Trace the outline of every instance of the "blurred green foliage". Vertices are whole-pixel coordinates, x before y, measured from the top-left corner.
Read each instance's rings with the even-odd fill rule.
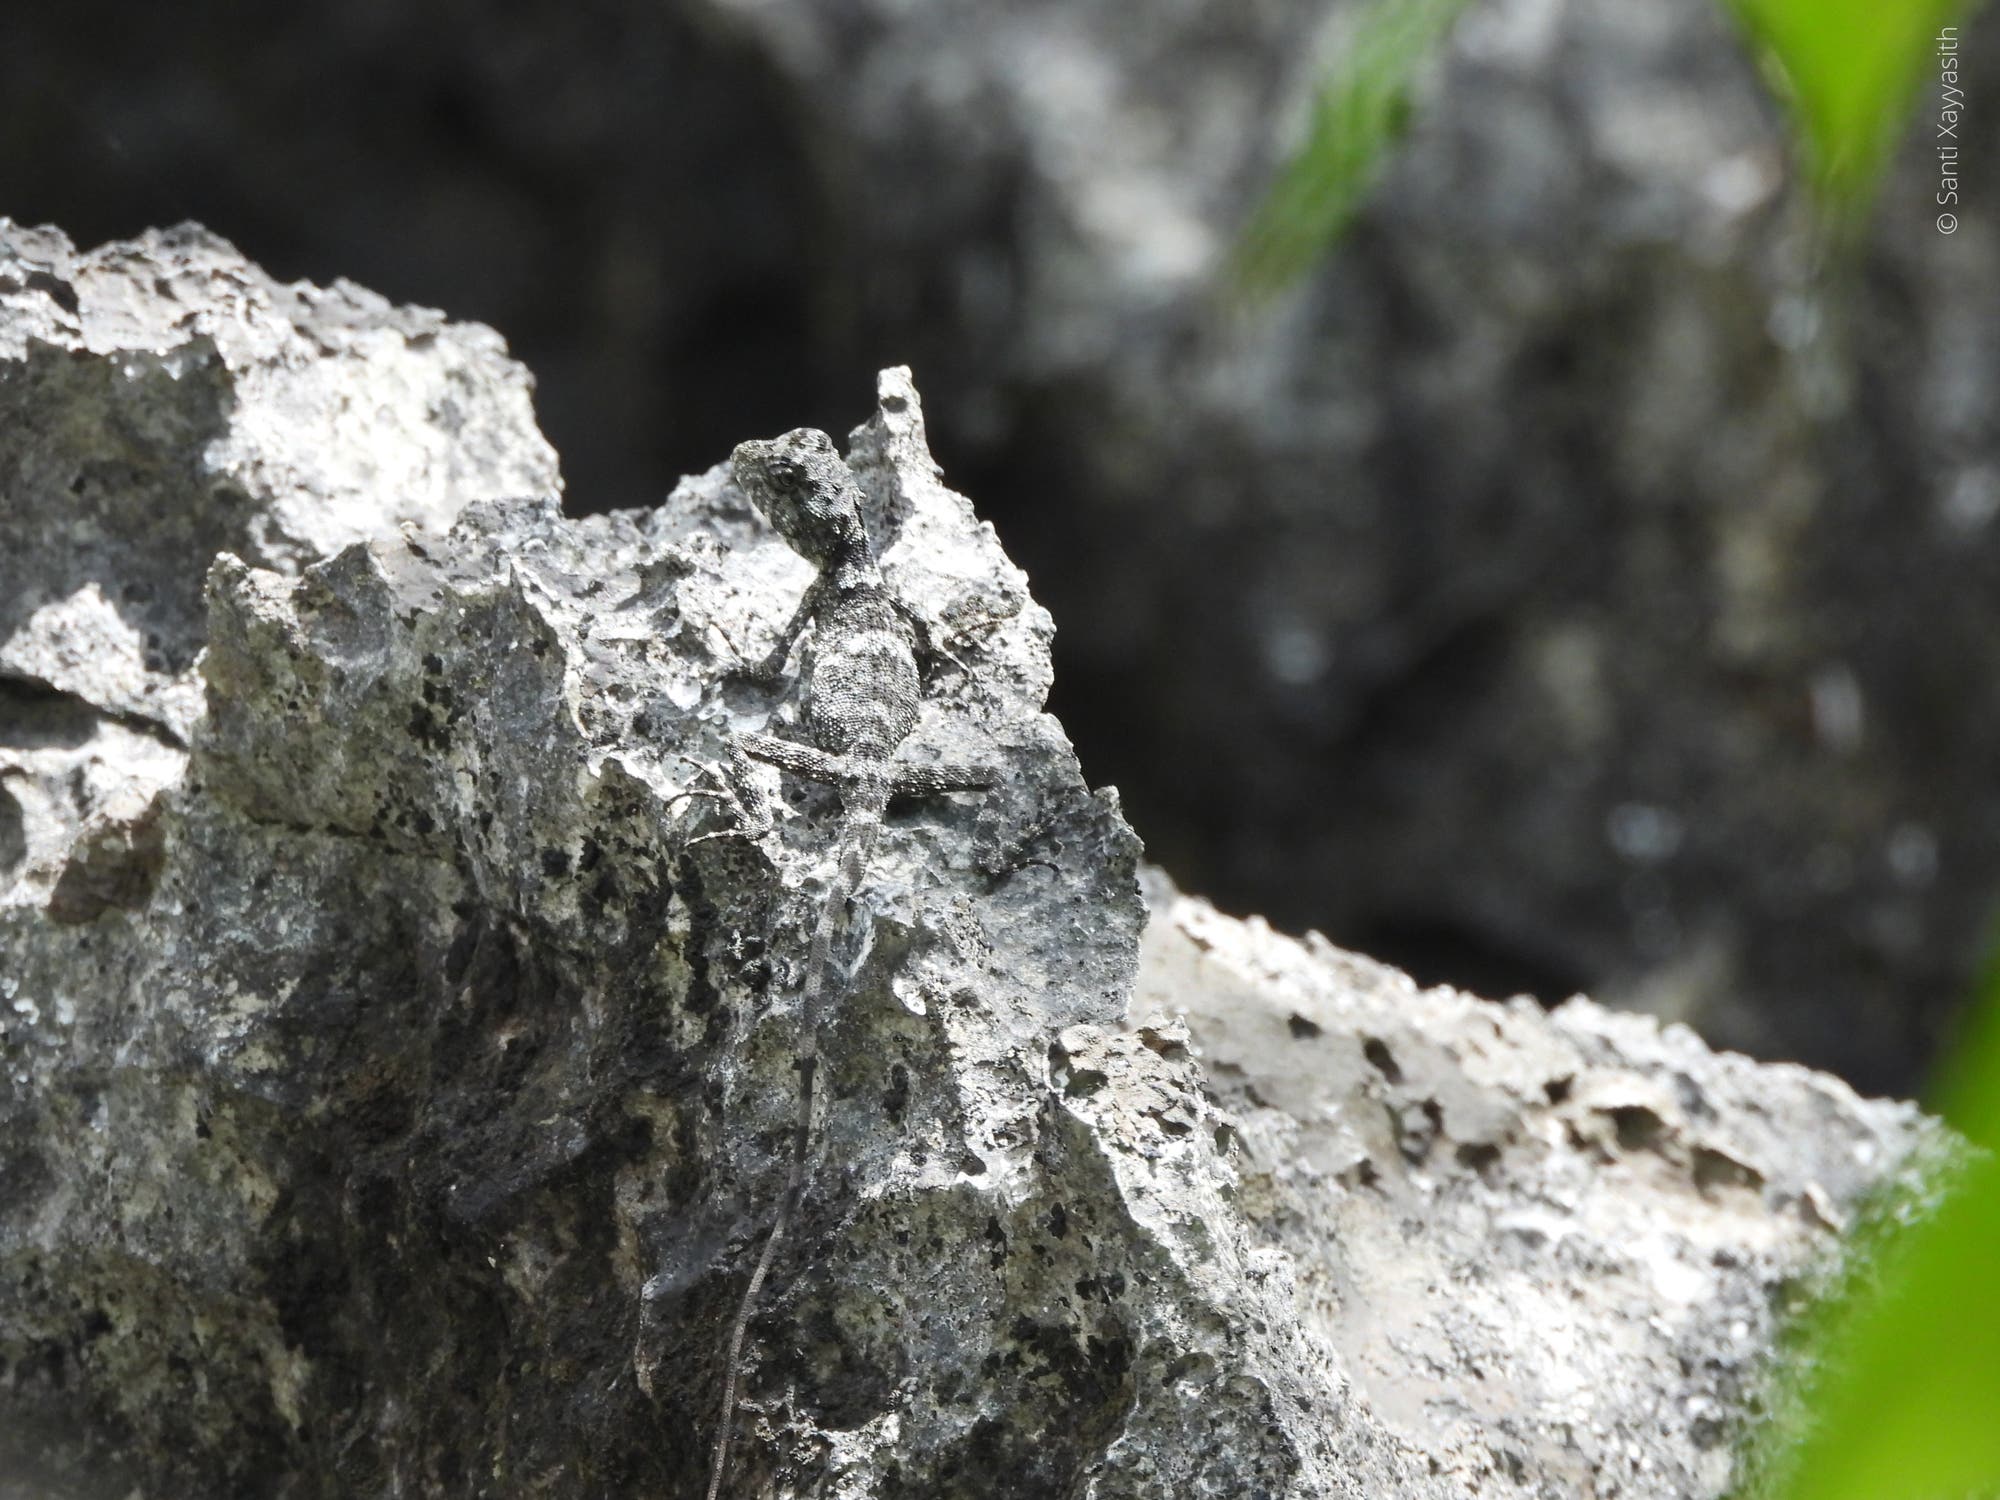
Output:
[[[1912,98],[1924,79],[1935,77],[1935,41],[1942,27],[1959,19],[1968,8],[1963,0],[1724,0],[1757,49],[1789,109],[1814,180],[1828,206],[1844,213],[1864,206],[1908,120]]]
[[[1858,218],[1905,126],[1919,86],[1936,76],[1936,37],[1970,10],[1969,0],[1721,0],[1750,41],[1791,115],[1806,163],[1825,207],[1836,217]],[[1301,276],[1345,230],[1376,178],[1384,152],[1403,131],[1413,80],[1470,0],[1372,0],[1315,99],[1305,139],[1281,168],[1238,245],[1235,282],[1252,298],[1273,294]]]
[[[1302,275],[1345,229],[1374,181],[1382,152],[1401,132],[1409,110],[1409,89],[1419,67],[1434,51],[1469,0],[1376,0],[1360,17],[1353,36],[1315,99],[1305,139],[1281,170],[1246,231],[1238,252],[1237,281],[1252,297],[1273,293]]]
[[[1844,1285],[1806,1316],[1772,1424],[1753,1437],[1741,1500],[1957,1500],[2000,1493],[2000,1154],[2000,977],[1988,982],[1972,1033],[1954,1054],[1936,1105],[1976,1149],[1933,1184],[1942,1194],[1929,1204],[1905,1194],[1879,1206],[1852,1237]]]
[[[1933,1106],[1958,1132],[1986,1151],[2000,1154],[2000,944],[1996,944],[1989,962],[1978,1005],[1971,1018],[1967,1033],[1953,1049],[1942,1068]],[[2000,1270],[2000,1240],[1994,1246],[1996,1270]]]

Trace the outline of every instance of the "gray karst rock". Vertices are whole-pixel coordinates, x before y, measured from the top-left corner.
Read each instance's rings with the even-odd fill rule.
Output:
[[[14,146],[0,160],[0,203],[105,234],[194,205],[292,274],[348,275],[500,325],[546,382],[538,407],[585,509],[650,501],[663,475],[713,463],[719,440],[801,424],[846,427],[863,374],[891,355],[922,375],[936,443],[1063,622],[1056,707],[1101,778],[1119,782],[1154,851],[1217,899],[1481,990],[1590,991],[1692,1022],[1714,1042],[1834,1068],[1867,1090],[1908,1092],[1987,957],[2000,864],[2000,194],[1967,190],[1955,234],[1936,231],[1936,73],[1912,102],[1903,150],[1850,263],[1821,257],[1785,116],[1720,0],[1478,0],[1418,75],[1407,128],[1348,236],[1264,317],[1226,316],[1230,248],[1374,0],[1172,6],[1148,0],[672,0],[494,8],[456,0],[297,0],[259,12],[121,3],[113,26],[98,7],[16,5],[0,72]],[[2000,159],[2000,110],[1972,109],[1961,130],[1968,163]],[[1966,58],[2000,54],[2000,7],[1967,17]]]
[[[846,262],[800,257],[816,301],[858,297],[855,325],[912,353],[952,443],[1021,499],[1000,525],[1064,622],[1074,733],[1109,754],[1151,837],[1249,908],[1552,999],[1586,985],[1766,1055],[1811,1058],[1871,1087],[1908,1086],[1985,961],[2000,870],[1995,515],[2000,513],[2000,210],[1980,203],[1951,237],[1935,232],[1929,111],[1914,111],[1904,152],[1851,263],[1823,257],[1784,120],[1721,4],[1503,0],[1471,6],[1419,79],[1409,124],[1353,229],[1289,297],[1256,318],[1227,315],[1229,250],[1366,3],[1138,11],[1128,0],[958,8],[693,0],[770,61],[830,222],[794,234],[854,247]],[[2000,146],[1989,111],[1975,154]]]
[[[725,758],[731,732],[790,723],[792,698],[736,679],[788,617],[809,572],[715,467],[650,509],[567,520],[519,368],[491,334],[340,287],[277,286],[211,236],[184,229],[78,256],[56,233],[0,224],[0,1494],[12,1500],[107,1496],[700,1495],[728,1325],[786,1171],[793,1108],[794,986],[825,869],[826,793],[797,783],[771,836],[695,841],[718,822],[696,767]],[[1417,988],[1372,962],[1224,918],[1154,881],[1148,927],[1133,834],[1045,713],[1051,625],[968,502],[941,484],[908,372],[889,370],[848,448],[889,583],[937,638],[917,753],[1004,766],[1005,786],[894,812],[872,857],[825,1052],[813,1185],[753,1328],[734,1492],[853,1497],[1719,1495],[1786,1289],[1828,1262],[1861,1195],[1912,1170],[1935,1133],[1910,1106],[1863,1102],[1832,1079],[1709,1052],[1688,1032],[1576,1002],[1554,1013]]]
[[[1408,122],[1350,233],[1274,307],[1232,315],[1231,248],[1371,2],[1166,8],[1106,0],[911,7],[896,0],[688,0],[770,61],[829,219],[799,238],[852,246],[847,260],[805,259],[799,274],[862,304],[852,322],[923,371],[948,451],[978,455],[990,488],[1022,497],[996,519],[1065,626],[1068,709],[1080,745],[1100,745],[1153,843],[1246,908],[1476,984],[1610,994],[1764,1056],[1810,1059],[1870,1088],[1908,1088],[1987,959],[2000,862],[2000,629],[2000,195],[1984,194],[1950,236],[1936,231],[1935,68],[1909,112],[1903,150],[1850,259],[1825,254],[1785,119],[1723,5],[1710,0],[1481,0],[1418,74]],[[1971,160],[2000,151],[2000,112],[1985,110]],[[1993,10],[1967,28],[1968,55],[1993,51]]]

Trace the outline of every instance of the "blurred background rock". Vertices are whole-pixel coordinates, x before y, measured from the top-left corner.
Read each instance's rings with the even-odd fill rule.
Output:
[[[951,482],[976,498],[1061,624],[1056,701],[1094,779],[1118,783],[1153,855],[1187,887],[1472,989],[1558,999],[1577,989],[1689,1020],[1715,1043],[1838,1069],[1867,1090],[1912,1090],[1985,960],[2000,875],[2000,174],[2000,98],[1971,97],[1958,231],[1936,230],[1933,78],[1853,248],[1830,254],[1759,65],[1712,0],[1474,0],[1418,75],[1406,132],[1345,236],[1275,301],[1247,309],[1230,296],[1230,254],[1361,14],[1356,5],[1023,0],[575,0],[560,6],[405,0],[162,6],[87,3],[13,8],[0,27],[0,214],[59,224],[83,245],[197,217],[282,277],[338,278],[495,325],[533,370],[573,511],[650,503],[743,437],[810,423],[842,432],[865,414],[877,365],[913,362]],[[1963,29],[1971,78],[2000,27]]]

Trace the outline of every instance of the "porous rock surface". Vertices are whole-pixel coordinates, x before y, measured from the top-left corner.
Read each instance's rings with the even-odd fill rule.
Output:
[[[721,838],[698,772],[738,730],[790,719],[788,699],[727,675],[760,655],[809,576],[716,467],[650,510],[565,520],[521,372],[491,335],[340,288],[277,287],[214,238],[184,230],[78,256],[55,233],[0,227],[0,1194],[0,1492],[12,1496],[700,1495],[728,1324],[786,1172],[798,966],[823,870],[831,796],[787,783],[792,808],[761,841]],[[737,1492],[835,1496],[1393,1496],[1718,1493],[1741,1400],[1770,1346],[1773,1292],[1824,1258],[1859,1195],[1899,1170],[1926,1128],[1908,1107],[1863,1103],[1829,1079],[1710,1054],[1689,1034],[1575,1004],[1553,1015],[1415,988],[1388,969],[1227,920],[1158,888],[1143,948],[1136,840],[1044,713],[1051,625],[967,502],[941,485],[907,373],[888,370],[850,449],[889,582],[939,639],[917,751],[1004,766],[1005,787],[892,815],[861,895],[852,970],[827,1033],[815,1183],[752,1332]]]
[[[1336,1351],[1355,1391],[1398,1436],[1429,1455],[1454,1495],[1709,1496],[1725,1493],[1746,1412],[1766,1375],[1778,1314],[1869,1192],[1947,1145],[1910,1105],[1862,1100],[1829,1075],[1709,1050],[1690,1029],[1574,999],[1550,1012],[1521,997],[1499,1005],[1446,989],[1421,989],[1400,972],[1309,935],[1301,942],[1228,917],[1156,880],[1132,1016],[1181,1021],[1192,1033],[1212,1095],[1241,1135],[1239,1208],[1299,1268],[1296,1317]]]
[[[1117,782],[1163,861],[1219,899],[1483,992],[1594,993],[1692,1022],[1713,1042],[1835,1069],[1869,1092],[1908,1092],[1987,962],[2000,861],[2000,194],[1965,191],[1955,234],[1936,229],[1938,69],[1927,65],[1900,155],[1852,258],[1822,256],[1784,110],[1717,0],[1480,0],[1421,69],[1407,124],[1352,229],[1291,295],[1254,318],[1229,316],[1231,251],[1377,0],[1175,6],[1151,0],[576,0],[557,8],[305,0],[249,11],[117,1],[15,7],[0,70],[9,126],[0,202],[102,232],[194,206],[296,274],[348,274],[500,325],[546,382],[537,407],[584,509],[651,502],[662,475],[714,461],[713,435],[849,424],[859,378],[889,350],[922,373],[937,443],[1063,623],[1055,705],[1100,777]],[[1959,127],[1968,163],[2000,158],[2000,110],[1972,109]],[[2000,7],[1963,16],[1967,60],[2000,53]]]
[[[1373,0],[1210,7],[1085,0],[913,6],[898,0],[688,0],[768,57],[831,222],[798,230],[822,298],[863,300],[855,320],[925,371],[956,451],[979,452],[1021,509],[996,519],[1064,622],[1078,741],[1105,745],[1148,837],[1242,909],[1317,928],[1469,986],[1609,994],[1761,1056],[1810,1059],[1871,1090],[1907,1090],[1985,965],[1999,880],[2000,630],[2000,199],[1967,192],[1955,233],[1938,232],[1938,66],[1929,60],[1879,202],[1846,254],[1828,254],[1785,116],[1725,6],[1706,0],[1491,0],[1468,6],[1418,75],[1407,124],[1349,233],[1277,303],[1246,316],[1233,305],[1232,256],[1275,167],[1303,135],[1328,72],[1351,56]],[[1993,52],[2000,11],[1965,16],[1965,56]],[[1971,160],[2000,151],[2000,111],[1968,121]]]

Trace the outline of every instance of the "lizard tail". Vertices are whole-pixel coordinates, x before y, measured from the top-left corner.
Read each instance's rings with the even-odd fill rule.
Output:
[[[738,1391],[742,1344],[757,1300],[802,1189],[804,1179],[795,1159],[792,1175],[734,1321],[728,1351],[721,1420],[712,1454],[707,1500],[717,1500],[726,1477],[735,1406]],[[807,1088],[802,1078],[802,1093]]]
[[[887,799],[886,787],[857,789],[843,808],[845,826],[832,883],[815,922],[801,1004],[801,1050],[798,1058],[799,1106],[794,1131],[794,1147],[786,1188],[732,1326],[727,1355],[722,1410],[713,1450],[706,1500],[718,1500],[726,1478],[741,1371],[742,1346],[762,1288],[803,1193],[809,1156],[818,1056],[818,1031],[831,952],[847,908],[860,882]]]

